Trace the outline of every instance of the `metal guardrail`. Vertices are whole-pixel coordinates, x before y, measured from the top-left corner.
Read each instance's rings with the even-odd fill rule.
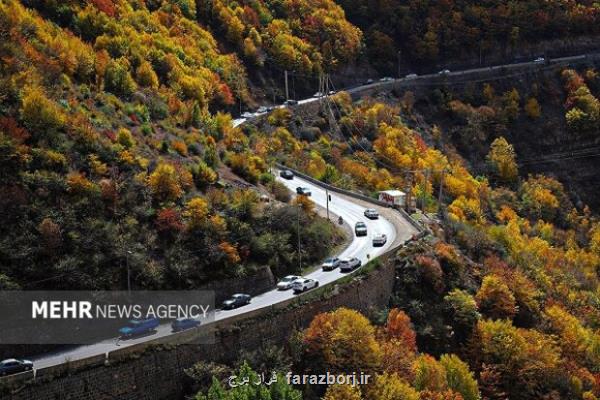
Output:
[[[333,192],[339,193],[354,198],[368,202],[372,204],[397,210],[419,233],[427,231],[418,221],[413,218],[403,209],[399,207],[391,205],[389,203],[378,200],[365,195],[337,187],[320,181],[301,172],[282,164],[276,163],[276,167],[280,169],[287,169],[293,172],[295,175],[316,185],[327,189]]]

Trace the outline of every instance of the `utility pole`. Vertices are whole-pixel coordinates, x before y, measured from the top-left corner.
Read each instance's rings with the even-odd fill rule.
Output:
[[[326,203],[327,217],[328,221],[330,219],[329,212],[329,208],[330,196],[328,192],[328,189],[326,189]]]
[[[299,271],[303,270],[302,269],[302,262],[301,249],[300,228],[300,204],[301,203],[297,202],[297,227],[298,247],[298,253],[299,267]]]
[[[288,71],[286,70],[284,71],[285,81],[285,90],[286,100],[289,100],[289,93],[288,76]]]
[[[405,207],[407,212],[410,214],[411,210],[411,206],[412,198],[411,194],[412,190],[412,180],[413,176],[412,175],[412,171],[408,171],[407,173],[406,182],[406,202]]]

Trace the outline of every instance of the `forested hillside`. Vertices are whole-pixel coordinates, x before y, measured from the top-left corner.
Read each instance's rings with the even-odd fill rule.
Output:
[[[339,4],[344,8],[350,21],[360,27],[364,32],[370,57],[378,61],[373,65],[381,70],[396,71],[397,53],[401,49],[403,61],[416,67],[446,62],[468,55],[475,59],[505,52],[509,58],[518,48],[547,40],[558,39],[567,40],[586,35],[597,35],[600,31],[600,9],[595,1],[528,0],[524,1],[476,1],[376,0],[338,0]]]
[[[243,65],[236,55],[223,53],[216,38],[195,21],[195,2],[64,2],[42,1],[22,2],[8,0],[0,2],[0,193],[0,288],[126,288],[127,265],[132,269],[133,288],[186,288],[218,279],[248,275],[258,265],[271,265],[277,275],[297,269],[297,229],[287,221],[301,211],[304,261],[316,261],[325,256],[340,237],[333,228],[316,217],[310,207],[266,206],[259,199],[261,192],[275,191],[279,200],[290,201],[286,190],[272,182],[267,158],[260,158],[248,152],[249,138],[240,130],[231,127],[231,116],[216,111],[248,96]],[[246,184],[228,173],[229,168],[247,180]],[[219,172],[224,172],[230,178],[220,182]]]
[[[286,110],[275,112],[259,129],[276,138],[291,130],[296,138],[287,147],[294,151],[281,160],[321,180],[374,195],[377,189],[404,188],[421,208],[442,215],[442,229],[434,228],[436,238],[400,251],[395,261],[397,269],[396,289],[389,305],[406,313],[390,312],[389,318],[404,327],[391,336],[385,335],[390,323],[381,331],[368,326],[364,318],[342,311],[317,317],[303,336],[304,352],[297,365],[303,371],[371,371],[379,376],[377,384],[358,390],[330,387],[326,399],[358,398],[385,399],[384,393],[395,393],[391,398],[450,399],[477,398],[479,391],[484,399],[595,399],[600,392],[599,377],[600,310],[599,305],[600,221],[587,207],[574,207],[561,182],[547,175],[520,176],[514,147],[502,136],[496,137],[486,149],[485,168],[474,176],[463,158],[448,145],[449,135],[440,127],[422,122],[418,132],[402,120],[412,118],[413,96],[407,93],[400,100],[386,99],[386,103],[368,98],[354,105],[346,93],[335,95],[331,106],[337,123],[327,122],[328,107],[317,116],[303,117]],[[582,78],[572,69],[562,73],[570,100],[562,114],[574,135],[589,135],[585,122],[595,117],[595,104]],[[532,118],[542,114],[532,100],[524,101],[525,112],[513,91],[496,97],[488,85],[483,93],[490,95],[489,110],[480,113],[499,120],[468,132],[495,132],[484,128],[498,126],[523,112]],[[456,354],[469,365],[447,367],[450,356],[443,354]],[[469,107],[455,100],[445,112],[467,112]],[[479,389],[470,380],[469,369],[474,373]],[[415,339],[420,351],[440,358],[415,353]],[[462,378],[452,377],[458,367]],[[466,118],[471,125],[481,118]],[[469,141],[482,145],[474,135]],[[353,344],[368,343],[359,350]]]

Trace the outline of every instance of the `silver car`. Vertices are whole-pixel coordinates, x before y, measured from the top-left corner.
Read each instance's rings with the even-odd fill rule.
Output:
[[[300,278],[299,276],[293,275],[288,275],[280,280],[277,284],[277,289],[280,290],[288,290],[292,288],[293,286],[293,282]]]
[[[379,217],[379,213],[374,209],[368,209],[364,211],[364,216],[370,219],[378,219]]]
[[[385,245],[387,241],[387,236],[384,234],[376,234],[373,238],[373,242],[372,242],[374,247],[380,247]]]
[[[327,258],[323,263],[322,266],[323,271],[331,271],[338,267],[340,264],[340,259],[337,257]]]

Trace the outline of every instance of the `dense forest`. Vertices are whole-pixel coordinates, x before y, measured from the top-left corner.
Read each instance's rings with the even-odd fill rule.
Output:
[[[0,137],[1,189],[0,288],[126,288],[126,266],[132,269],[133,288],[186,288],[217,279],[250,275],[256,266],[270,265],[276,274],[298,272],[297,229],[287,222],[301,213],[303,259],[308,262],[321,260],[340,239],[340,233],[316,216],[310,205],[286,205],[291,196],[269,174],[269,159],[257,157],[249,151],[249,138],[231,125],[230,115],[210,112],[233,102],[235,97],[249,96],[244,81],[244,67],[235,55],[221,53],[215,38],[192,19],[191,9],[166,2],[155,7],[138,2],[30,2],[40,13],[14,1],[1,1],[0,6]],[[278,198],[277,204],[265,205],[259,197],[266,192]],[[241,181],[231,171],[246,179]]]
[[[468,55],[477,58],[504,52],[509,59],[521,47],[553,39],[567,40],[587,35],[597,35],[599,31],[600,9],[595,1],[532,0],[507,2],[498,0],[480,1],[375,0],[338,0],[339,4],[343,7],[349,20],[363,30],[370,58],[377,60],[374,66],[383,71],[396,71],[398,50],[405,63],[418,67],[426,65],[443,63],[461,56]]]

